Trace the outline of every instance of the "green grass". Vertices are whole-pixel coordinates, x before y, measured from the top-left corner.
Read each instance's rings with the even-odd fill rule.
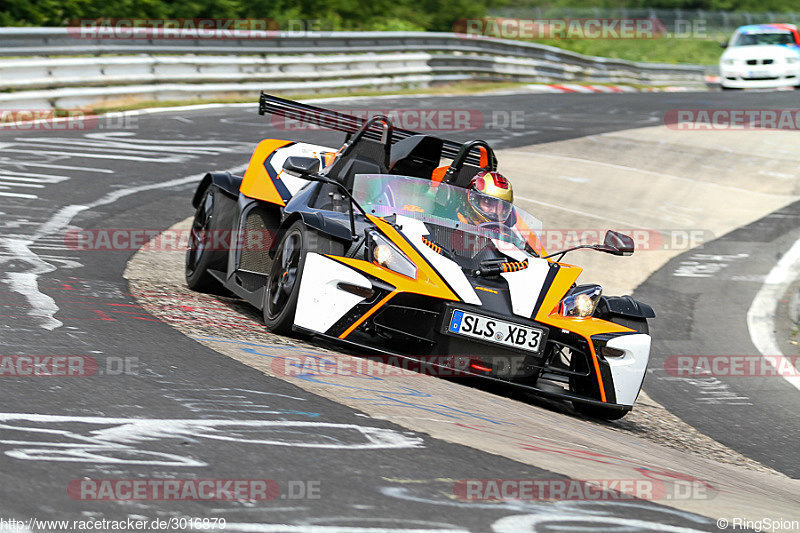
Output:
[[[468,81],[422,88],[386,91],[370,90],[343,92],[319,93],[289,93],[276,91],[270,93],[283,98],[294,100],[334,98],[353,96],[413,95],[418,94],[445,95],[464,95],[489,93],[498,91],[519,89],[530,84],[517,82],[492,82]],[[235,96],[215,98],[156,101],[151,100],[143,101],[135,101],[103,106],[91,106],[82,109],[86,112],[98,114],[164,107],[176,107],[206,104],[224,104],[247,103],[257,106],[257,97]],[[651,88],[658,88],[662,86],[635,84],[626,84],[637,89]],[[612,83],[593,83],[593,85],[617,85]],[[57,110],[66,114],[70,110]]]
[[[378,96],[390,94],[397,95],[430,94],[453,95],[479,94],[495,91],[519,88],[528,84],[515,82],[489,82],[471,81],[421,88],[386,91],[370,90],[322,93],[318,94],[310,93],[289,93],[277,91],[270,93],[288,99],[335,98],[349,96]],[[97,114],[127,111],[157,107],[174,107],[191,105],[220,103],[224,104],[239,103],[250,103],[257,106],[257,98],[244,96],[217,98],[158,101],[138,101],[109,106],[98,106],[90,107],[89,110]]]
[[[671,38],[665,37],[657,39],[557,39],[537,40],[532,42],[548,45],[588,55],[635,61],[676,64],[716,65],[723,51],[719,44],[723,37],[717,38]]]

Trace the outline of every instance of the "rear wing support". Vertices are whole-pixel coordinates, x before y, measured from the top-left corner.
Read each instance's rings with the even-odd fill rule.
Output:
[[[360,118],[331,110],[280,98],[262,92],[259,101],[259,115],[265,115],[269,114],[304,123],[315,125],[321,128],[344,132],[348,135],[346,141],[369,121]],[[449,159],[456,159],[465,145],[454,141],[443,139],[443,147],[441,157]],[[394,128],[390,142],[395,143],[412,136],[424,134],[409,130]],[[480,151],[469,151],[464,162],[472,166],[482,167]],[[368,138],[380,142],[383,134],[382,128],[376,123],[374,128],[370,127],[363,135]],[[497,160],[492,150],[488,149],[488,170],[497,170]]]

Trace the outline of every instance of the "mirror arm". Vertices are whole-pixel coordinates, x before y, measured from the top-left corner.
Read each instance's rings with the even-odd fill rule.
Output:
[[[548,259],[558,255],[559,257],[558,262],[562,259],[566,253],[577,250],[582,249],[591,249],[608,253],[616,254],[620,251],[608,245],[595,244],[593,245],[585,244],[587,245],[581,245],[555,252],[546,256],[542,257],[542,259]]]
[[[351,234],[354,240],[358,238],[358,236],[355,231],[355,224],[354,205],[367,219],[367,213],[363,208],[354,198],[344,185],[323,175],[315,173],[313,174],[306,175],[305,178],[310,180],[333,185],[337,187],[348,198],[350,206],[349,212],[350,214],[350,220]]]
[[[585,244],[587,245],[581,245],[555,252],[546,256],[542,257],[542,259],[548,259],[557,255],[559,255],[562,257],[568,252],[580,249],[594,248],[598,245],[591,245]]]

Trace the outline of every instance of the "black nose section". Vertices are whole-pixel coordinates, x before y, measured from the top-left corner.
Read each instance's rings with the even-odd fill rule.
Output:
[[[482,304],[482,308],[492,312],[498,313],[510,316],[513,314],[509,288],[507,282],[500,276],[489,278],[476,278],[470,279],[472,285]]]

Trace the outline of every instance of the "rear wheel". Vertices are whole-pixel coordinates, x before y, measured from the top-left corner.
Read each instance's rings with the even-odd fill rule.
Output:
[[[307,228],[304,222],[298,220],[289,227],[281,238],[270,271],[264,293],[263,312],[264,323],[271,332],[282,334],[290,333],[294,320],[303,269],[308,252],[338,255],[344,254],[344,246],[319,233]]]
[[[188,287],[193,290],[201,292],[220,292],[222,288],[218,281],[208,272],[209,268],[226,272],[233,213],[230,209],[226,210],[222,193],[213,186],[209,186],[206,190],[202,199],[196,211],[189,238],[189,247],[186,254],[185,263],[185,276]]]
[[[573,406],[576,411],[589,417],[607,420],[616,420],[625,416],[629,411],[629,409],[625,410],[611,408],[577,402],[573,402]],[[607,318],[609,321],[637,331],[639,333],[650,334],[646,318],[622,317],[615,316]],[[586,378],[572,379],[570,383],[572,391],[581,394],[586,394]]]

